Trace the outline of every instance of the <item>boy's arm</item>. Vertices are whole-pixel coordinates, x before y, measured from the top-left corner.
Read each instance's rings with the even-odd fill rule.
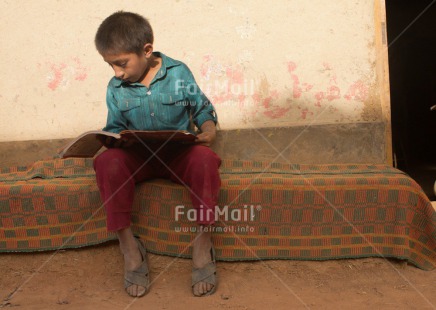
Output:
[[[216,126],[214,121],[212,120],[207,120],[200,126],[201,133],[197,135],[197,137],[196,142],[203,145],[208,146],[210,146],[214,141],[216,137]]]
[[[122,115],[117,107],[117,103],[112,90],[108,87],[106,95],[106,101],[108,110],[106,126],[102,130],[116,133],[120,133],[123,130],[127,129],[126,121]],[[107,137],[100,141],[107,147],[109,148],[128,147],[127,143],[121,139],[119,140],[115,139],[111,137]]]
[[[213,143],[216,137],[216,126],[218,119],[214,108],[210,101],[201,90],[197,84],[193,75],[189,68],[185,66],[185,77],[184,75],[185,86],[188,91],[186,92],[190,106],[192,118],[196,127],[200,129],[201,133],[197,135],[197,142],[204,145],[209,146]]]
[[[117,102],[111,89],[109,88],[107,89],[106,100],[108,110],[106,126],[102,129],[105,131],[113,132],[114,133],[118,133],[122,131],[123,130],[127,129],[126,121],[119,109],[118,110]]]

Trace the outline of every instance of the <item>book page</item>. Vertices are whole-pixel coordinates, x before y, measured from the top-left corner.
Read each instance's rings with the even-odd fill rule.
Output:
[[[90,131],[86,132],[73,140],[62,149],[59,153],[59,158],[78,157],[93,157],[99,150],[103,145],[102,141],[107,137],[112,137],[116,139],[120,137],[118,134],[108,132],[100,131]]]

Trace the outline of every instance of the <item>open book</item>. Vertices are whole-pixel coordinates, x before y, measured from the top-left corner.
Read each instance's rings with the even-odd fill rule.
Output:
[[[153,131],[124,130],[118,134],[110,132],[102,131],[88,131],[75,138],[59,151],[58,155],[60,158],[77,157],[93,157],[104,145],[104,141],[109,137],[117,140],[121,139],[133,143],[171,143],[175,142],[187,144],[194,143],[196,136],[188,131],[173,130]]]

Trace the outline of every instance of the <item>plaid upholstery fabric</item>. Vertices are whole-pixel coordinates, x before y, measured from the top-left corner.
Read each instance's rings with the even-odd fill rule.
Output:
[[[245,161],[224,161],[221,170],[222,186],[219,203],[220,219],[214,227],[214,241],[219,261],[272,259],[317,260],[366,257],[390,257],[406,260],[425,270],[436,268],[436,213],[420,187],[403,172],[385,165],[353,164],[331,165],[271,164],[267,162]],[[81,247],[100,243],[117,238],[106,231],[104,208],[101,203],[91,159],[72,158],[37,162],[25,167],[6,167],[0,169],[0,252],[24,252]],[[149,251],[160,254],[187,257],[191,255],[190,243],[194,237],[195,224],[190,217],[191,203],[189,189],[165,180],[151,180],[137,185],[134,207],[132,229],[145,241]],[[230,218],[225,218],[226,211]]]

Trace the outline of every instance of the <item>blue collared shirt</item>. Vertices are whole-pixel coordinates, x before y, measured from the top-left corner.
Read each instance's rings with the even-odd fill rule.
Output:
[[[214,108],[208,99],[199,88],[190,70],[184,63],[170,58],[159,52],[153,53],[162,59],[162,66],[150,84],[149,88],[140,83],[127,83],[114,77],[109,81],[106,98],[108,110],[107,124],[103,130],[118,133],[124,129],[137,130],[187,130],[193,132],[192,128],[191,119],[198,129],[205,121],[212,120],[217,124],[217,116]]]

